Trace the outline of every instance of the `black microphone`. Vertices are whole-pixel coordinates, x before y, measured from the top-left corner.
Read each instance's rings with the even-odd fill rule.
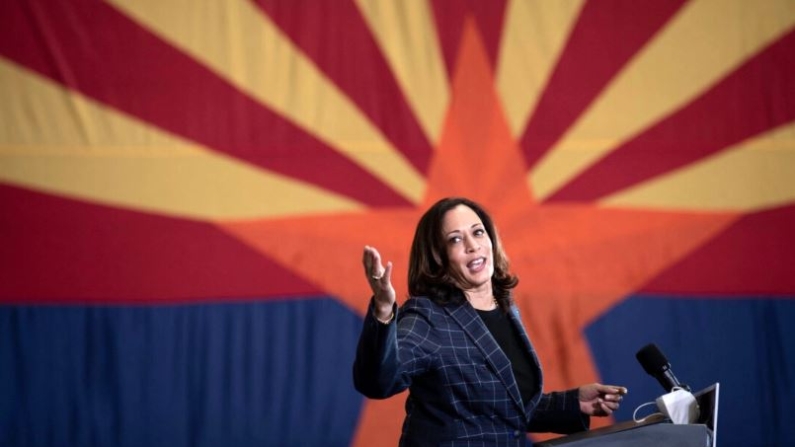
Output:
[[[689,386],[680,383],[671,370],[671,366],[668,360],[654,343],[645,346],[636,353],[636,357],[646,373],[654,377],[667,392],[671,392],[674,387],[678,387],[690,391]]]

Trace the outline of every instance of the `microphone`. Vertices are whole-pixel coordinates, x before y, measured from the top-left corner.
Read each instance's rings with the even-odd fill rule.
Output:
[[[636,357],[646,373],[654,377],[667,392],[671,392],[674,387],[678,387],[684,389],[689,392],[690,390],[689,386],[680,383],[671,370],[671,366],[668,360],[654,343],[645,346],[636,353]]]

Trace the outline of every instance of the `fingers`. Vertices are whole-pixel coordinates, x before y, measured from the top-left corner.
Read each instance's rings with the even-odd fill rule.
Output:
[[[604,386],[606,388],[602,397],[602,400],[607,404],[614,410],[618,409],[619,403],[623,400],[623,396],[629,391],[625,387],[613,386]]]
[[[614,395],[607,395],[603,398],[598,398],[592,403],[593,413],[591,413],[595,416],[609,416],[619,409],[620,405],[620,396],[611,399],[610,396],[616,396]],[[618,400],[614,400],[617,398]]]
[[[394,295],[394,291],[392,287],[391,281],[392,263],[388,262],[382,273],[378,275],[371,275],[369,280],[371,284],[374,293],[378,295],[380,291],[387,291],[389,295]]]
[[[603,385],[598,383],[594,385],[600,397],[604,398],[609,401],[620,402],[623,398],[628,392],[627,388],[619,386],[611,385]]]
[[[363,264],[365,272],[369,282],[378,282],[386,276],[387,272],[387,267],[391,273],[391,262],[385,269],[381,264],[381,258],[379,252],[373,247],[365,245],[363,253]]]
[[[613,414],[612,413],[618,409],[618,404],[616,403],[611,403],[606,401],[602,401],[601,400],[600,405],[602,412],[605,416],[609,416]]]
[[[621,396],[625,395],[628,393],[628,389],[625,387],[611,385],[607,385],[607,387],[611,389],[608,393],[617,394]]]
[[[618,409],[620,405],[622,399],[620,396],[610,395],[606,395],[601,401],[603,405],[608,407],[614,411]]]
[[[365,246],[363,252],[363,256],[362,260],[367,280],[377,301],[382,304],[391,305],[395,300],[395,292],[391,282],[391,276],[393,265],[389,261],[384,268],[382,264],[380,253],[373,246]]]
[[[381,276],[381,281],[385,282],[386,283],[390,283],[391,281],[392,266],[393,268],[392,261],[388,262]]]
[[[368,277],[377,278],[383,275],[381,264],[381,258],[379,252],[373,247],[365,245],[363,253],[363,264],[365,269],[365,273]]]
[[[590,402],[590,407],[593,415],[600,416],[611,416],[619,407],[624,395],[628,392],[627,388],[613,385],[605,385],[598,383],[586,385],[581,388],[582,393],[581,398]]]
[[[602,394],[611,394],[624,395],[628,393],[628,389],[626,387],[611,385],[605,385],[596,383],[596,387],[597,391]]]
[[[623,387],[615,386],[608,386],[609,390],[603,397],[601,400],[601,406],[606,415],[610,415],[614,412],[618,410],[620,406],[620,402],[623,400],[623,396],[628,392],[627,388]]]

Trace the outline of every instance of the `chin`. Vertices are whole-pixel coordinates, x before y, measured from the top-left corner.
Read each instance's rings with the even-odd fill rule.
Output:
[[[491,279],[491,275],[488,276],[471,278],[466,279],[468,282],[473,285],[473,288],[479,288],[490,284]]]

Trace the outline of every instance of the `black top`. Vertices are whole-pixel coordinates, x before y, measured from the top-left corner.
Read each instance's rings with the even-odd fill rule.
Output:
[[[530,355],[526,350],[522,348],[523,344],[518,331],[504,312],[500,308],[488,311],[477,310],[479,315],[494,338],[511,363],[513,373],[517,383],[523,402],[528,403],[537,390],[538,380],[535,374]]]

